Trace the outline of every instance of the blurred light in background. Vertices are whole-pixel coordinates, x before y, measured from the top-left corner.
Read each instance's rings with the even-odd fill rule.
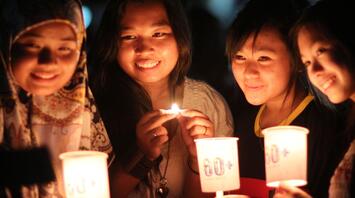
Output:
[[[210,0],[206,1],[206,6],[209,11],[216,17],[218,18],[221,23],[224,27],[229,26],[232,21],[234,18],[237,10],[236,7],[237,7],[236,2],[235,0]]]
[[[83,5],[82,10],[83,8],[83,13],[85,28],[89,27],[90,23],[91,25],[92,17],[92,12],[88,6]]]

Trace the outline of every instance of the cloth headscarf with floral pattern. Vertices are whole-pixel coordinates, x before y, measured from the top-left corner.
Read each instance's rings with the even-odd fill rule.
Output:
[[[79,60],[72,78],[65,86],[53,94],[45,96],[32,95],[17,85],[12,73],[11,51],[14,43],[25,33],[39,26],[55,22],[69,25],[76,34],[78,46],[82,46],[85,41],[85,31],[81,9],[81,3],[77,0],[2,0],[0,4],[1,24],[1,41],[0,84],[0,147],[5,150],[28,149],[36,147],[46,146],[50,152],[57,180],[47,184],[22,186],[19,190],[23,197],[64,197],[61,169],[61,163],[58,156],[62,152],[81,150],[92,150],[104,152],[109,155],[109,163],[113,158],[112,147],[100,116],[95,106],[93,97],[87,83],[86,53],[84,47],[82,47]]]

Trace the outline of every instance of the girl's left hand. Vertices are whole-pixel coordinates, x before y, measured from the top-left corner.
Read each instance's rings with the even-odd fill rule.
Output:
[[[191,156],[195,157],[197,156],[195,143],[193,139],[202,138],[213,137],[214,135],[214,128],[213,123],[209,120],[208,116],[199,111],[190,109],[186,109],[181,112],[178,118],[181,127],[182,133],[182,137],[188,149]]]

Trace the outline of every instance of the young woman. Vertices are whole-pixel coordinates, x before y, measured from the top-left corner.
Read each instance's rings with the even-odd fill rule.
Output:
[[[304,78],[301,68],[292,52],[288,36],[289,31],[298,16],[299,11],[294,1],[275,0],[269,1],[251,0],[238,15],[230,29],[227,42],[227,53],[230,59],[234,76],[249,103],[256,106],[260,106],[253,111],[237,113],[242,116],[236,118],[236,135],[240,137],[240,169],[242,178],[257,179],[261,185],[265,185],[265,168],[263,142],[261,130],[268,127],[283,125],[298,125],[308,128],[310,132],[308,136],[308,182],[307,189],[317,197],[326,197],[328,185],[327,181],[330,177],[339,156],[336,150],[336,135],[338,129],[335,115],[328,109],[318,106],[309,90],[303,82]]]
[[[231,136],[233,129],[231,114],[223,98],[207,84],[186,78],[190,60],[190,37],[187,22],[182,8],[179,1],[171,0],[117,0],[108,3],[97,38],[96,43],[92,48],[93,84],[95,95],[118,157],[115,165],[111,170],[111,190],[114,197],[199,197],[204,196],[201,192],[199,177],[196,173],[198,170],[195,147],[193,139],[202,137],[223,136]],[[173,103],[177,103],[183,110],[179,115],[167,113],[164,109],[169,109]]]
[[[355,194],[354,168],[355,158],[355,143],[354,139],[355,135],[355,110],[354,106],[355,96],[355,43],[353,37],[354,31],[349,25],[354,17],[354,6],[344,1],[321,1],[307,10],[295,26],[293,31],[294,39],[298,53],[307,71],[309,78],[313,85],[326,95],[331,102],[336,103],[340,103],[350,99],[351,103],[352,109],[348,117],[347,131],[347,143],[348,149],[342,160],[336,169],[330,181],[329,192],[329,197],[353,197]],[[296,188],[282,186],[279,190],[275,197],[309,197],[311,196]],[[330,17],[329,12],[334,13]]]
[[[5,75],[8,81],[1,86],[0,147],[4,150],[31,149],[37,147],[47,147],[52,157],[52,163],[56,176],[56,182],[39,185],[25,185],[6,191],[8,196],[35,197],[65,197],[62,180],[61,162],[58,155],[64,152],[80,150],[98,150],[110,154],[112,149],[104,127],[93,103],[94,101],[87,83],[85,52],[82,47],[85,37],[85,32],[80,2],[73,0],[60,1],[56,0],[50,1],[42,0],[34,1],[7,0],[2,2],[1,12],[6,28],[2,29],[2,44],[1,48],[3,55],[1,67],[6,71]]]

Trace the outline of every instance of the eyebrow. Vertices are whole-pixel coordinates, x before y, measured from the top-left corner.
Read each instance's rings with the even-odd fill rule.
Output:
[[[253,48],[253,52],[261,52],[259,51],[264,52],[268,52],[275,53],[277,52],[273,49],[269,47],[262,47],[260,48]]]
[[[28,32],[30,33],[26,33],[22,36],[30,37],[39,38],[43,38],[43,36],[39,34]],[[64,41],[70,41],[77,42],[76,38],[68,37],[62,37],[64,38],[60,38],[59,40]]]
[[[170,28],[170,23],[166,20],[165,19],[161,19],[161,20],[155,22],[150,25],[153,27],[160,27],[169,26]],[[133,27],[129,26],[125,26],[123,25],[121,29],[122,30],[127,30],[134,29]]]

